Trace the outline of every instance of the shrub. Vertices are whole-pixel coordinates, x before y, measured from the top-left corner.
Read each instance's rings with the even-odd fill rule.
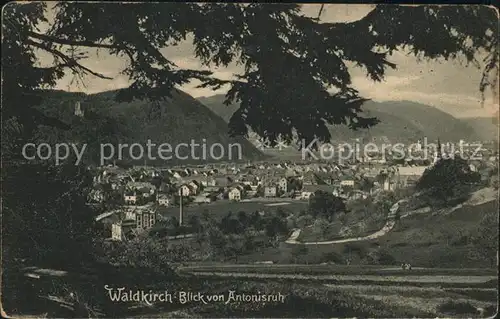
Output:
[[[306,245],[300,244],[299,245],[295,245],[292,249],[291,253],[293,258],[294,258],[295,263],[298,263],[300,257],[301,257],[307,254],[308,253],[308,249]]]
[[[296,219],[296,224],[298,228],[303,228],[311,224],[313,220],[313,218],[309,215],[303,215]]]
[[[471,170],[467,162],[460,158],[452,159],[441,159],[431,168],[425,171],[417,184],[417,190],[426,191],[430,204],[437,206],[445,206],[454,205],[465,201],[468,197],[473,185],[480,181],[480,174]]]
[[[331,262],[341,264],[345,263],[343,256],[341,254],[332,251],[324,254],[320,256],[320,263],[327,262]]]
[[[383,249],[382,249],[377,252],[378,256],[378,264],[383,265],[392,265],[396,264],[396,260],[395,259],[387,250]]]
[[[359,255],[365,255],[367,252],[367,248],[363,243],[353,242],[351,243],[347,243],[344,247],[343,252],[349,254],[355,253]]]
[[[464,314],[476,314],[477,312],[477,308],[467,302],[458,302],[452,301],[450,300],[438,306],[437,310],[442,313],[449,314],[457,315]]]
[[[497,317],[494,315],[498,313],[498,307],[496,306],[491,305],[485,308],[484,316],[485,315],[487,317]]]
[[[480,222],[476,233],[471,236],[470,240],[475,249],[475,254],[481,259],[489,261],[491,267],[494,267],[497,261],[498,243],[498,217],[497,212],[489,212],[485,214]]]

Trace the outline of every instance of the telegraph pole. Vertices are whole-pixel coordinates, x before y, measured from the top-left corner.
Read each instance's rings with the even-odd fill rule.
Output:
[[[179,216],[179,225],[180,227],[183,223],[183,195],[182,186],[179,190],[180,205]]]

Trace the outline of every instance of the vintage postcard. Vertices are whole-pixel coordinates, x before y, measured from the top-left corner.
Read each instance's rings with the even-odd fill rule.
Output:
[[[498,286],[499,124],[498,84],[499,51],[498,8],[485,5],[408,5],[275,3],[119,2],[19,2],[8,2],[2,9],[1,208],[1,316],[16,318],[439,318],[489,318],[497,313]]]

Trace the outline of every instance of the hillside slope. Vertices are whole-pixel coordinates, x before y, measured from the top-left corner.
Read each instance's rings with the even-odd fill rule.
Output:
[[[226,96],[218,94],[220,95],[216,95],[208,97],[202,97],[198,98],[198,102],[199,101],[206,106],[216,114],[220,116],[224,121],[228,122],[233,114],[238,108],[239,106],[235,103],[226,106],[223,102]]]
[[[111,143],[115,145],[119,143],[137,143],[142,145],[147,153],[147,139],[156,144],[169,143],[172,147],[174,155],[174,148],[181,143],[194,143],[207,145],[204,156],[201,146],[197,146],[195,151],[192,155],[190,147],[184,146],[179,149],[179,154],[170,160],[154,160],[146,158],[148,164],[163,165],[185,163],[200,163],[217,161],[221,153],[219,145],[210,152],[211,146],[217,143],[224,148],[224,154],[220,160],[229,161],[257,159],[262,158],[263,154],[245,139],[240,137],[230,138],[227,132],[227,123],[191,96],[181,91],[176,90],[169,99],[158,103],[153,103],[143,100],[136,100],[127,103],[117,102],[113,99],[119,91],[111,91],[90,95],[60,91],[48,91],[45,102],[41,107],[46,114],[57,117],[72,125],[72,131],[61,134],[55,134],[54,130],[46,129],[42,132],[50,141],[66,139],[87,143],[89,139],[97,139],[99,143]],[[75,104],[79,100],[84,114],[83,118],[75,115]],[[158,158],[157,148],[152,147],[152,157]],[[129,160],[128,149],[125,149],[123,158]],[[236,144],[241,145],[241,155],[238,149]],[[99,148],[98,144],[94,143],[95,147]],[[144,157],[140,162],[144,164]]]
[[[398,101],[376,102],[370,101],[364,104],[366,109],[394,115],[404,121],[410,122],[417,129],[421,130],[429,140],[435,140],[439,138],[443,141],[458,141],[461,139],[469,141],[478,139],[478,134],[472,127],[465,122],[456,118],[451,115],[436,108],[420,103],[408,101]],[[394,134],[398,133],[395,130]]]
[[[475,129],[482,141],[483,140],[498,140],[499,136],[498,128],[498,124],[495,124],[495,118],[480,117],[478,118],[467,118],[461,119]]]
[[[478,134],[469,124],[433,107],[418,103],[409,101],[379,102],[367,101],[364,106],[363,116],[370,117],[377,117],[381,122],[377,125],[369,129],[363,130],[353,131],[344,126],[331,126],[330,131],[332,135],[332,140],[340,142],[356,138],[363,138],[368,141],[384,140],[386,137],[391,143],[402,142],[415,142],[420,139],[427,137],[429,141],[433,141],[439,138],[443,141],[474,140],[478,139]],[[215,96],[199,98],[199,101],[205,105],[228,122],[238,107],[235,103],[228,106],[223,104],[224,99],[224,95],[215,95]]]

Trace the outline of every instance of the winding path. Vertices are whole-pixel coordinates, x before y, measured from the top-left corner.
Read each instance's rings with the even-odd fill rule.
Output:
[[[403,199],[395,203],[390,209],[387,219],[387,221],[383,228],[376,232],[366,236],[360,237],[348,238],[336,240],[329,241],[309,242],[301,242],[297,240],[302,230],[298,229],[294,230],[290,237],[286,241],[287,244],[293,244],[316,245],[324,245],[344,243],[351,242],[361,241],[375,239],[383,236],[393,229],[396,221],[395,218],[397,212],[400,204],[407,201]],[[406,217],[407,215],[400,217]]]
[[[321,245],[335,244],[369,240],[378,238],[385,235],[392,230],[396,222],[395,217],[401,203],[407,202],[407,199],[402,199],[395,203],[390,209],[387,219],[387,221],[383,228],[376,232],[366,236],[362,237],[347,238],[343,239],[329,241],[309,242],[301,242],[297,240],[301,232],[301,229],[294,230],[291,235],[286,241],[287,244]],[[448,213],[450,213],[458,209],[468,205],[474,206],[483,204],[497,199],[498,191],[490,187],[488,187],[476,191],[472,194],[470,199],[463,203],[451,209]],[[409,212],[400,216],[402,218],[421,213],[428,213],[432,210],[429,206]]]

